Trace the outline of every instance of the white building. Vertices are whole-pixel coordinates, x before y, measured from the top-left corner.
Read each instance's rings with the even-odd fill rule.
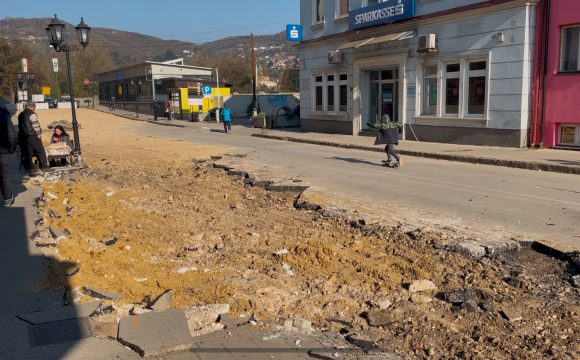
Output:
[[[402,139],[451,143],[521,147],[526,145],[530,118],[530,93],[532,73],[533,39],[536,17],[536,1],[509,0],[301,0],[301,22],[304,29],[304,38],[300,45],[301,115],[303,128],[312,131],[359,135],[369,129],[367,124],[386,114],[402,123],[401,134]]]

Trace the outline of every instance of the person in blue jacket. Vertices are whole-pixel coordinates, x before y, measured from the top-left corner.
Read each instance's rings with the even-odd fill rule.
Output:
[[[224,106],[224,107],[221,111],[221,113],[224,125],[224,132],[226,133],[230,133],[231,131],[231,123],[232,113],[231,109],[226,106]]]

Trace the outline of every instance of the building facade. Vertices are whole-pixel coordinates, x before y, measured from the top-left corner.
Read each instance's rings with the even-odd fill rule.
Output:
[[[510,0],[301,0],[301,23],[304,29],[303,41],[299,44],[300,58],[301,106],[302,128],[312,131],[358,135],[370,130],[368,125],[385,115],[401,123],[401,138],[411,140],[465,144],[518,147],[527,146],[531,114],[531,85],[533,73],[534,38],[537,1]]]
[[[537,62],[534,77],[534,110],[531,137],[533,145],[542,145],[548,147],[569,147],[580,148],[580,1],[574,0],[544,0],[538,12],[538,30],[536,34],[537,43],[536,56]]]

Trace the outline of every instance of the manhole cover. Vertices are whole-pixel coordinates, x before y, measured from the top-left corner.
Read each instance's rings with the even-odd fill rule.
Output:
[[[77,319],[72,319],[53,322],[34,325],[29,326],[28,328],[30,343],[32,347],[75,341],[90,337],[94,335],[88,318],[75,318]]]

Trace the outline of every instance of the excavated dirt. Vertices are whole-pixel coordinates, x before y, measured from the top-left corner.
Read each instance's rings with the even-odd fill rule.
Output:
[[[369,339],[379,347],[391,349],[406,358],[416,359],[573,359],[579,356],[580,292],[569,283],[573,270],[565,262],[525,249],[513,255],[496,259],[473,260],[435,247],[437,233],[420,233],[414,241],[401,228],[383,229],[367,236],[340,217],[324,217],[320,212],[296,210],[293,206],[296,194],[271,192],[244,184],[241,178],[231,177],[201,161],[234,150],[138,136],[122,130],[128,126],[151,126],[81,109],[84,155],[92,170],[73,174],[62,181],[44,184],[44,191],[58,197],[41,207],[46,225],[71,232],[70,240],[59,241],[55,254],[60,262],[79,262],[80,271],[67,279],[56,261],[48,270],[47,280],[50,286],[77,289],[88,286],[122,295],[117,305],[140,302],[172,289],[174,293],[174,307],[181,308],[216,303],[228,303],[234,315],[251,314],[263,320],[300,316],[312,320],[315,326]],[[493,309],[455,305],[445,302],[442,292],[465,288],[481,290],[491,302]],[[420,279],[431,280],[438,288],[414,295],[407,290],[407,284]],[[368,328],[368,311],[381,318],[382,328]],[[59,119],[59,113],[51,111],[39,115],[44,123]],[[387,299],[393,304],[381,310],[370,306]],[[117,242],[107,247],[102,241],[116,236]],[[50,218],[48,210],[60,214],[61,218]],[[77,293],[80,302],[92,300]],[[511,312],[511,322],[502,311]]]

